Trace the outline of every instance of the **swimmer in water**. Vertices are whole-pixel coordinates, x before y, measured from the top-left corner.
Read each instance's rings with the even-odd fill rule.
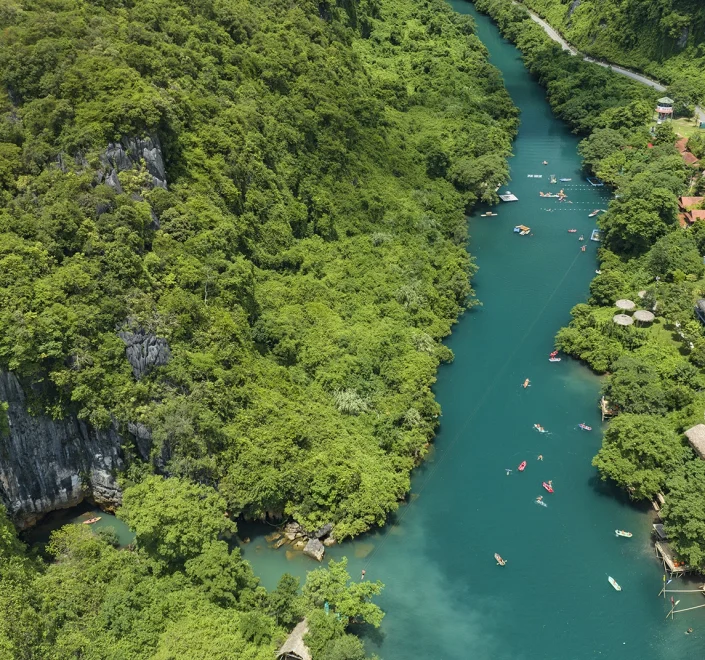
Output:
[[[542,455],[538,455],[537,460],[542,461],[543,461],[543,457]]]

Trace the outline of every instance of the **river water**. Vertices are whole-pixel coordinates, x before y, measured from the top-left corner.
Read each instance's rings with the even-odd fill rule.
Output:
[[[568,321],[570,307],[586,299],[596,265],[596,243],[577,241],[581,232],[587,240],[595,225],[588,212],[607,206],[607,191],[589,186],[581,175],[576,137],[552,114],[541,87],[526,72],[517,50],[502,38],[493,23],[464,1],[453,0],[453,8],[476,19],[479,34],[521,114],[521,126],[515,146],[510,187],[520,201],[496,207],[497,218],[470,217],[470,249],[480,267],[474,284],[483,306],[464,314],[447,343],[455,354],[455,362],[441,368],[435,390],[444,414],[431,459],[414,476],[411,500],[385,529],[328,551],[327,557],[348,556],[350,573],[357,579],[362,568],[387,585],[379,602],[387,613],[381,629],[365,635],[367,647],[387,660],[412,658],[499,660],[619,658],[647,660],[703,657],[705,609],[681,614],[666,623],[667,601],[657,597],[663,578],[650,541],[651,512],[630,505],[618,491],[600,481],[590,462],[602,440],[598,401],[600,382],[587,368],[565,357],[558,363],[547,362],[556,331]],[[286,571],[303,578],[314,562],[298,553],[270,550],[261,534],[254,535],[243,551],[268,588]],[[564,188],[572,204],[541,198],[539,192]],[[704,603],[700,594],[678,594],[683,608]],[[530,226],[534,236],[519,236],[511,231],[519,223]],[[547,177],[552,173],[573,181],[551,186]],[[633,531],[631,540],[614,536],[616,528]],[[545,493],[541,481],[552,479],[556,493]],[[499,568],[492,557],[498,551],[509,563]],[[619,594],[607,582],[608,573],[622,585]],[[593,426],[592,433],[576,429],[579,421]],[[544,494],[548,508],[536,505],[536,496]],[[523,459],[529,463],[523,474],[515,469]],[[538,434],[532,424],[539,423],[550,433]],[[520,386],[526,377],[532,380],[528,390]],[[692,588],[692,583],[678,581],[680,588]],[[684,635],[690,625],[695,634]]]

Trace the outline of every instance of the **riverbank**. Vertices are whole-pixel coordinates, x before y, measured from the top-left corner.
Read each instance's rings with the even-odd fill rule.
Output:
[[[446,342],[455,354],[454,363],[442,366],[434,390],[443,412],[434,452],[413,476],[411,501],[400,508],[386,527],[327,550],[330,557],[348,556],[351,574],[386,582],[380,602],[387,614],[378,634],[364,632],[368,648],[387,660],[421,656],[453,660],[472,657],[506,660],[564,657],[580,660],[623,653],[627,657],[666,658],[695,652],[697,642],[682,629],[696,618],[676,620],[677,626],[664,627],[664,600],[656,598],[663,581],[649,538],[651,514],[647,506],[635,506],[612,484],[601,482],[590,461],[600,444],[599,392],[602,380],[579,362],[563,356],[560,364],[547,361],[555,331],[567,322],[572,305],[586,299],[594,269],[596,243],[588,242],[586,254],[571,227],[589,233],[595,222],[587,216],[593,208],[605,208],[607,192],[584,181],[575,135],[552,115],[543,90],[528,73],[517,50],[503,39],[491,21],[461,1],[453,7],[476,18],[479,33],[521,113],[521,124],[510,163],[512,180],[508,187],[520,200],[495,207],[496,217],[483,217],[479,207],[470,218],[470,247],[480,266],[474,283],[484,304],[464,314]],[[251,541],[242,551],[269,586],[284,572],[303,577],[315,564],[301,554],[269,549],[263,533],[250,530]],[[573,179],[564,183],[572,205],[538,196],[551,187],[549,174]],[[530,226],[534,236],[516,236],[511,229],[518,224]],[[618,595],[606,580],[611,574],[624,588]],[[615,538],[614,529],[633,531],[633,539]],[[540,485],[552,479],[556,492],[550,496]],[[504,569],[495,565],[495,551],[508,561]],[[542,492],[549,506],[544,509],[534,503]],[[594,428],[590,433],[576,428],[582,420]],[[532,424],[541,423],[550,433],[538,434]],[[525,390],[520,386],[528,376],[533,384]],[[516,469],[526,459],[526,471]]]
[[[590,135],[580,146],[587,165],[618,192],[599,221],[604,249],[599,270],[591,285],[591,299],[573,310],[571,323],[557,334],[557,347],[583,360],[599,373],[610,372],[602,392],[620,414],[611,422],[602,447],[593,462],[605,479],[612,479],[636,499],[652,500],[659,491],[668,492],[661,516],[679,559],[695,568],[705,566],[705,540],[689,531],[695,526],[705,529],[705,516],[699,502],[705,499],[705,466],[684,440],[683,432],[701,421],[703,407],[705,333],[693,314],[694,301],[705,291],[705,269],[700,255],[705,252],[705,233],[700,222],[685,232],[678,225],[678,197],[686,192],[686,180],[695,173],[683,162],[673,145],[676,137],[668,124],[658,127],[653,136],[646,129],[648,107],[635,111],[642,98],[630,95],[627,87],[621,108],[614,115],[609,109],[589,123],[575,123]],[[543,56],[551,47],[536,41],[537,28],[527,13],[517,15],[509,0],[477,0],[478,7],[485,7],[522,49],[530,67],[546,85],[549,100],[555,107],[562,108],[553,81],[561,79],[561,89],[585,84],[566,61]],[[641,306],[645,313],[655,312],[660,318],[658,323],[636,324],[629,314],[618,317],[626,327],[616,325],[616,300],[629,300],[629,311]],[[588,94],[597,91],[588,86]]]

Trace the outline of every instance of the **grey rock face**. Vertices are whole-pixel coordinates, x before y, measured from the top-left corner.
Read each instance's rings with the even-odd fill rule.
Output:
[[[109,177],[118,172],[131,169],[144,160],[146,169],[152,177],[154,187],[167,188],[166,174],[161,147],[158,136],[142,138],[130,137],[124,138],[118,143],[110,143],[101,157],[101,161],[106,169],[112,168],[112,172],[106,178],[106,183],[110,184]]]
[[[135,333],[127,331],[122,331],[117,333],[126,345],[126,354],[136,380],[140,378],[152,368],[167,364],[172,356],[166,339],[141,331]]]
[[[310,536],[317,539],[321,539],[331,533],[333,529],[333,523],[327,523],[320,528],[309,535]]]
[[[310,539],[306,545],[303,550],[303,553],[315,559],[320,562],[323,558],[325,553],[325,548],[322,542],[317,539]]]
[[[8,402],[9,434],[0,434],[0,499],[18,526],[22,528],[30,526],[49,511],[72,507],[87,499],[108,510],[120,506],[121,492],[116,480],[116,474],[123,466],[122,440],[114,428],[100,431],[73,417],[62,420],[54,420],[45,416],[32,416],[27,412],[25,394],[20,383],[14,374],[0,371],[0,400]]]

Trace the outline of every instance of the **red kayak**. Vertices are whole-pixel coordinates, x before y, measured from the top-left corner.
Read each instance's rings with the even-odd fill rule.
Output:
[[[520,471],[524,471],[525,467],[526,467],[527,463],[528,462],[524,461],[518,466],[518,470]]]
[[[553,488],[549,483],[545,482],[542,483],[542,484],[545,489],[550,493],[552,493],[554,492]]]

